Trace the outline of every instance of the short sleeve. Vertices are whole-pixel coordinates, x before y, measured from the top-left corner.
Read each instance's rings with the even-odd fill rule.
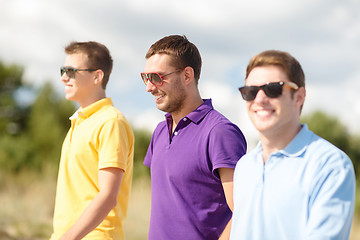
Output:
[[[101,169],[111,167],[121,168],[122,170],[126,171],[128,160],[131,155],[133,147],[134,141],[132,132],[131,128],[128,123],[120,118],[115,118],[109,120],[103,125],[99,135],[99,139],[97,148],[99,153],[99,163],[98,168]]]
[[[213,175],[215,170],[221,168],[230,168],[234,169],[238,161],[246,152],[247,146],[245,138],[243,134],[239,128],[234,124],[230,122],[224,123],[219,123],[211,130],[209,140],[209,155],[212,166]]]
[[[308,239],[323,239],[324,235],[334,239],[347,239],[351,228],[354,208],[355,194],[355,177],[353,167],[349,158],[343,153],[339,151],[330,155],[329,153],[323,154],[322,164],[314,177],[313,186],[311,190],[311,197],[309,200],[310,207],[309,212],[309,220],[307,230]]]
[[[144,165],[145,165],[150,168],[151,164],[151,161],[153,153],[153,141],[154,135],[153,135],[150,142],[145,158],[144,159],[144,163],[143,161]]]

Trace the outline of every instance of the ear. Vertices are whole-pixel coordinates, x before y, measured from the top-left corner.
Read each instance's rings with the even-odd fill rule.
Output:
[[[189,85],[191,82],[195,82],[194,75],[194,69],[192,67],[188,66],[184,68],[185,80],[185,85]]]
[[[100,69],[99,69],[95,71],[94,74],[94,84],[96,85],[100,84],[100,86],[104,77],[104,72]]]
[[[300,108],[304,103],[306,95],[306,91],[304,87],[300,87],[296,92],[296,106]]]

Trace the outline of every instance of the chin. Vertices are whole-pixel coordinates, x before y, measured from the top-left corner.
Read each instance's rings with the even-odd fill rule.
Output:
[[[259,132],[268,131],[268,130],[273,128],[274,126],[274,124],[269,122],[261,121],[252,121],[252,122],[254,126]]]
[[[70,95],[65,95],[65,98],[68,100],[72,100],[73,97]]]
[[[76,98],[72,95],[65,95],[65,99],[69,101],[76,101]]]
[[[163,104],[159,103],[156,104],[156,105],[159,110],[166,112],[167,106]]]
[[[160,107],[156,107],[161,111],[166,112],[170,112],[165,109]]]

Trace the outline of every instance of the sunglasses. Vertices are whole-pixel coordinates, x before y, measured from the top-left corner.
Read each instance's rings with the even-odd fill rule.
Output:
[[[65,72],[66,74],[69,78],[75,78],[75,73],[78,71],[95,71],[99,69],[76,69],[72,67],[62,67],[61,66],[60,71],[62,77]]]
[[[272,98],[276,98],[282,95],[283,86],[287,85],[288,86],[296,90],[299,88],[295,83],[291,82],[287,82],[279,81],[281,82],[276,82],[268,83],[264,85],[260,86],[244,86],[239,88],[239,90],[244,100],[249,101],[251,101],[255,99],[259,90],[263,90],[267,97]]]
[[[184,69],[180,69],[175,71],[164,75],[160,75],[160,74],[155,72],[151,73],[141,73],[141,77],[146,86],[148,82],[149,80],[154,86],[158,87],[162,86],[164,82],[163,78],[174,73],[176,73],[183,70]]]

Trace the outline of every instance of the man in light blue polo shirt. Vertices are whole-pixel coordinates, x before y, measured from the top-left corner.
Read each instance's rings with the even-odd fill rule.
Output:
[[[230,239],[262,240],[267,239],[285,240],[308,239],[320,240],[325,239],[336,239],[343,240],[349,238],[353,215],[355,195],[355,177],[352,163],[346,154],[327,141],[314,134],[306,126],[300,123],[300,114],[306,95],[304,73],[298,61],[286,52],[272,50],[260,53],[251,59],[246,72],[245,86],[239,89],[246,103],[247,110],[250,118],[260,135],[260,141],[256,148],[240,159],[236,166],[234,177],[234,207],[233,220]]]

